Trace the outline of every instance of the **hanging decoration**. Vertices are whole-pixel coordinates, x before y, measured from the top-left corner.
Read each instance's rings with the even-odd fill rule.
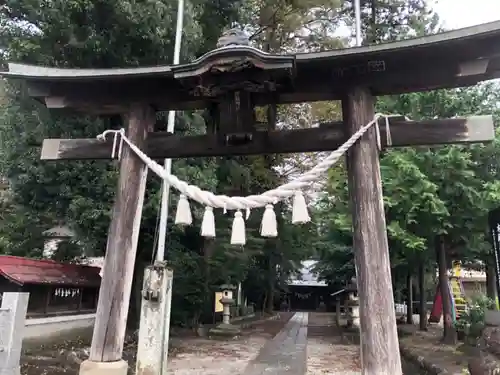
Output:
[[[274,206],[270,204],[265,206],[264,216],[263,216],[261,226],[261,236],[270,238],[277,237],[278,233],[277,228],[277,222],[276,215],[274,210]]]
[[[245,245],[246,241],[245,225],[245,221],[242,214],[240,210],[237,210],[235,213],[233,222],[232,226],[231,239],[230,243],[233,245],[241,245],[241,246]]]
[[[206,206],[202,222],[201,230],[201,234],[203,237],[210,238],[215,238],[215,219],[213,211],[213,208],[209,206]]]
[[[180,194],[179,200],[177,208],[175,220],[175,224],[180,225],[184,225],[188,226],[192,224],[192,214],[190,209],[189,202],[184,194]]]
[[[311,218],[308,212],[307,205],[303,190],[320,177],[342,157],[373,125],[376,129],[376,138],[380,151],[381,145],[378,124],[379,119],[384,118],[388,146],[392,145],[389,127],[389,118],[400,115],[390,115],[376,114],[372,120],[357,131],[346,142],[311,169],[290,182],[284,184],[272,190],[267,191],[259,195],[252,195],[244,197],[231,197],[223,195],[216,195],[211,192],[203,190],[194,185],[190,185],[166,171],[164,167],[152,160],[127,138],[124,129],[116,130],[107,130],[96,138],[103,140],[110,134],[114,134],[112,153],[112,158],[120,157],[124,143],[157,175],[181,193],[179,199],[175,219],[175,224],[184,226],[192,224],[193,219],[188,198],[206,206],[201,227],[201,236],[211,238],[216,237],[215,228],[214,208],[224,209],[224,213],[228,210],[235,210],[231,236],[231,244],[243,246],[246,242],[245,223],[249,216],[251,209],[264,207],[265,209],[261,224],[260,232],[263,237],[273,238],[278,236],[278,228],[274,206],[278,201],[293,197],[292,212],[292,224],[302,224],[310,222]],[[247,213],[244,219],[242,210]]]

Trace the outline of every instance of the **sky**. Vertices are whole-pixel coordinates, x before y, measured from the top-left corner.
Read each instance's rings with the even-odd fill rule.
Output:
[[[472,1],[468,0],[435,0],[436,2],[433,8],[440,17],[444,27],[448,29],[453,29],[467,27],[498,20],[500,20],[500,0],[476,0]]]
[[[500,20],[500,0],[429,0],[429,3],[434,11],[440,16],[440,25],[447,30],[462,28]],[[336,30],[336,34],[341,37],[348,37],[352,35],[353,30],[345,25],[343,25]]]

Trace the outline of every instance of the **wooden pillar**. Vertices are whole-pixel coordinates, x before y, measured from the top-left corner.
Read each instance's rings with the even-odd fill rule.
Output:
[[[337,328],[340,328],[341,316],[341,305],[340,296],[337,296],[336,301],[336,320],[335,318]]]
[[[45,298],[44,297],[45,301],[44,307],[43,314],[46,315],[48,314],[49,306],[51,301],[51,297],[54,290],[55,289],[51,286],[48,286],[46,291]]]
[[[360,308],[361,353],[362,375],[402,375],[391,278],[391,272],[383,201],[379,160],[379,151],[377,147],[375,127],[372,127],[349,151],[347,155],[348,179],[353,225],[353,240],[358,288]],[[353,87],[347,94],[342,104],[345,126],[349,136],[374,118],[374,99],[369,90],[362,87]]]
[[[493,261],[489,258],[486,263],[487,264],[486,269],[486,295],[493,300],[496,301],[498,297],[497,284],[495,268]],[[498,306],[496,302],[493,309],[496,310],[498,309]],[[482,289],[480,293],[483,293]]]
[[[84,288],[77,288],[78,292],[78,305],[77,310],[80,311],[82,310],[83,296],[83,292]]]
[[[406,304],[407,308],[406,321],[407,324],[413,324],[413,277],[411,269],[408,268],[407,275],[407,299]]]
[[[132,281],[146,184],[147,168],[143,162],[124,144],[121,158],[117,192],[108,237],[103,275],[100,289],[94,330],[89,360],[93,362],[113,362],[122,360],[123,347]],[[132,104],[127,115],[128,123],[127,136],[139,149],[144,147],[147,134],[153,127],[155,120],[155,113],[149,106],[141,104]]]
[[[425,268],[424,261],[422,258],[419,262],[418,276],[419,290],[419,312],[420,316],[419,321],[419,328],[422,332],[427,330],[427,297],[425,287]]]
[[[447,265],[446,246],[444,236],[440,235],[435,237],[437,238],[435,243],[437,256],[438,268],[439,291],[441,294],[442,299],[443,325],[443,341],[447,344],[456,344],[457,337],[456,336],[456,331],[453,325],[451,298],[451,292],[449,286],[449,279],[447,271],[448,269]]]

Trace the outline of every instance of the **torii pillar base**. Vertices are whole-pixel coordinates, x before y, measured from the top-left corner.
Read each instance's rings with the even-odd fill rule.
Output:
[[[97,362],[86,360],[81,363],[80,368],[79,375],[127,375],[128,369],[128,364],[126,361],[122,360],[111,362]]]

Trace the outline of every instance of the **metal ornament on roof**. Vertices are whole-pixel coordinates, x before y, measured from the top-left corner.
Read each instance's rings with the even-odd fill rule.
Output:
[[[251,46],[248,35],[244,31],[237,29],[232,29],[223,33],[218,40],[216,49],[208,52],[191,63],[172,67],[174,78],[180,82],[191,95],[212,99],[236,91],[243,91],[249,93],[263,93],[276,91],[278,87],[283,88],[291,88],[293,84],[293,77],[295,70],[295,57],[291,55],[275,55],[264,52]]]

